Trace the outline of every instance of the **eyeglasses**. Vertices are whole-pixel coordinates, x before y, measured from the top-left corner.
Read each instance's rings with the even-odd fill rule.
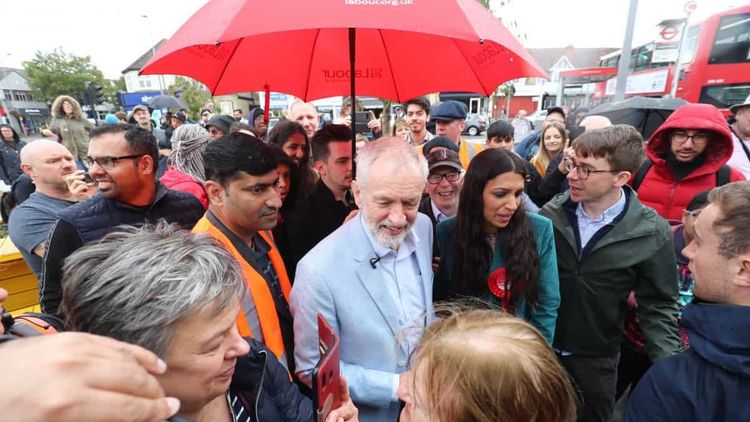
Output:
[[[459,180],[460,176],[460,171],[453,171],[442,174],[432,174],[428,176],[428,182],[431,184],[439,184],[444,177],[448,182],[455,182]]]
[[[119,160],[140,158],[146,154],[134,154],[136,155],[131,155],[111,157],[107,156],[94,158],[89,156],[88,159],[104,169],[109,170],[113,169],[116,165]]]
[[[672,135],[672,140],[673,140],[680,144],[684,144],[689,139],[695,144],[705,144],[708,140],[710,136],[707,132],[697,132],[691,135],[685,132],[673,132]]]
[[[621,171],[619,170],[601,170],[591,169],[587,167],[580,166],[575,164],[572,160],[566,159],[565,164],[567,172],[570,173],[574,168],[577,172],[577,177],[582,180],[587,180],[591,173],[612,173]]]

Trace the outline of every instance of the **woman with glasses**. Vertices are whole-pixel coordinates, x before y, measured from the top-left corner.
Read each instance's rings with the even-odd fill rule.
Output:
[[[525,211],[522,205],[522,196],[527,178],[525,162],[514,153],[501,149],[488,149],[480,153],[472,160],[464,179],[457,216],[441,222],[437,228],[437,240],[441,254],[439,271],[434,283],[434,301],[470,296],[486,301],[529,322],[539,330],[548,343],[552,342],[560,299],[555,248],[552,225],[549,219]]]

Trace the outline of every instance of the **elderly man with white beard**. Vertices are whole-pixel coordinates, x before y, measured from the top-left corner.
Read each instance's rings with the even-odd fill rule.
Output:
[[[357,162],[357,180],[352,182],[352,191],[361,212],[315,246],[298,264],[290,301],[294,322],[296,367],[299,378],[309,386],[313,368],[319,358],[317,315],[321,314],[340,336],[341,372],[349,384],[352,397],[359,410],[360,421],[398,420],[399,404],[396,393],[400,375],[408,369],[409,358],[431,314],[433,273],[431,267],[433,232],[429,218],[417,211],[427,179],[428,166],[424,157],[401,138],[391,137],[368,143],[360,150]]]

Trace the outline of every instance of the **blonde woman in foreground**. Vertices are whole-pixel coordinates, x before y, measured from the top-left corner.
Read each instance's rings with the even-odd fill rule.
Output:
[[[538,331],[526,322],[500,311],[488,310],[472,310],[461,313],[454,313],[435,322],[427,328],[411,364],[412,370],[404,376],[398,390],[399,398],[406,403],[399,420],[403,422],[442,421],[488,422],[573,421],[576,416],[576,399],[572,385],[552,350]]]

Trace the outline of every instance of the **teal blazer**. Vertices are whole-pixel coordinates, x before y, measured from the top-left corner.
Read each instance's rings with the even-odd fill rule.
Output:
[[[538,214],[526,213],[526,217],[530,220],[540,258],[539,279],[539,296],[537,308],[533,309],[522,297],[517,302],[516,315],[535,326],[551,346],[553,339],[556,325],[557,313],[560,302],[559,281],[553,227],[551,220]],[[437,226],[437,231],[436,235],[441,257],[439,270],[434,281],[433,297],[434,301],[453,299],[457,297],[454,286],[452,273],[454,232],[457,218],[453,217],[440,222]],[[502,246],[498,238],[487,277],[498,268],[505,266],[502,250]],[[487,289],[486,295],[479,298],[500,305],[499,300]]]

